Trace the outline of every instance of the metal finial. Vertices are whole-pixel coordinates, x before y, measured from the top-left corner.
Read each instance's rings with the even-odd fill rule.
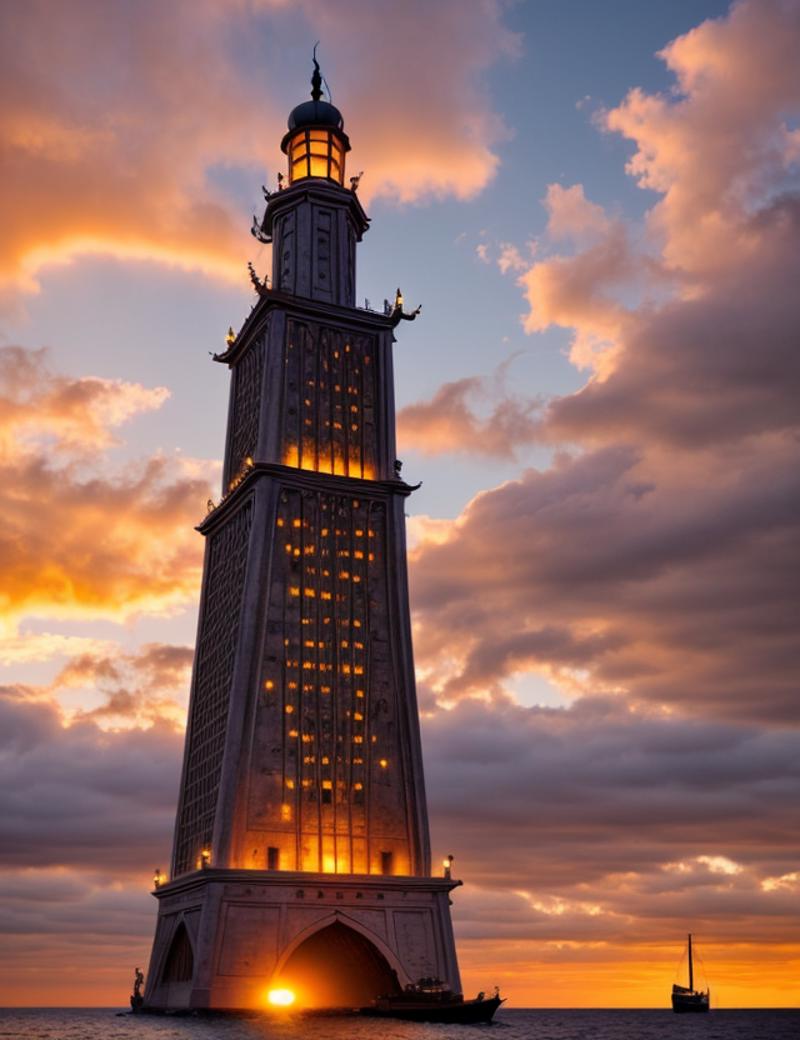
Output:
[[[314,101],[319,101],[322,96],[322,80],[319,63],[316,58],[316,50],[319,44],[318,40],[313,47],[312,58],[314,65],[314,70],[311,81],[312,87],[311,96]]]

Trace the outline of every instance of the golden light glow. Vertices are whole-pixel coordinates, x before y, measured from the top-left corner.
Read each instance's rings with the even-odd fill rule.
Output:
[[[321,456],[315,460],[315,451],[313,441],[303,444],[302,458],[299,447],[291,444],[283,453],[283,464],[293,468],[298,468],[314,472],[328,473],[333,475],[348,476],[370,480],[375,479],[374,467],[362,463],[357,453],[349,460],[338,454],[333,458]],[[294,526],[301,526],[298,522]]]
[[[325,128],[316,128],[308,130],[302,130],[293,136],[288,147],[290,183],[310,176],[331,179],[342,185],[344,174],[344,152],[340,142],[332,131]]]
[[[269,1004],[275,1007],[289,1007],[295,1003],[296,997],[294,992],[287,988],[278,988],[268,991],[267,998]]]

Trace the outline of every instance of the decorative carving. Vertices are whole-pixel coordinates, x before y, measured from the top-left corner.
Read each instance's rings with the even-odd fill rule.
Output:
[[[251,233],[261,244],[269,244],[272,240],[271,236],[263,229],[263,218],[260,222],[257,216],[253,214],[253,221],[251,227]],[[269,199],[269,194],[265,188],[261,188],[265,193],[265,197]]]
[[[133,992],[130,997],[131,1008],[134,1012],[139,1011],[142,1007],[144,1002],[144,998],[141,991],[144,981],[144,975],[140,968],[136,966],[135,971]]]
[[[268,280],[266,277],[262,280],[259,278],[251,261],[248,261],[247,265],[251,282],[256,291],[260,296],[268,287]]]
[[[252,513],[252,501],[248,501],[234,514],[223,528],[212,536],[206,573],[204,605],[196,655],[195,682],[189,715],[185,779],[179,815],[173,876],[195,869],[200,850],[210,845],[227,728],[228,704],[235,656]]]
[[[391,317],[393,326],[399,325],[400,320],[414,321],[421,311],[421,304],[412,312],[404,312],[404,298],[400,289],[398,287],[393,307],[387,311],[388,301],[384,300],[384,312]]]

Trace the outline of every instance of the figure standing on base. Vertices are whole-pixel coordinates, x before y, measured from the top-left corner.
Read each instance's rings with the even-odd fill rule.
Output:
[[[136,1012],[143,1006],[144,998],[141,991],[144,981],[144,975],[140,968],[136,966],[135,971],[134,985],[133,992],[130,997],[132,1011]]]

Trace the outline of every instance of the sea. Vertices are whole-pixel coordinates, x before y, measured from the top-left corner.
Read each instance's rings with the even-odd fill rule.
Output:
[[[800,1040],[800,1010],[712,1010],[706,1015],[676,1015],[668,1010],[548,1010],[500,1009],[491,1025],[427,1025],[388,1020],[372,1020],[349,1015],[299,1013],[267,1014],[250,1017],[166,1017],[124,1014],[115,1009],[24,1009],[0,1009],[0,1040],[489,1040],[595,1040]]]

